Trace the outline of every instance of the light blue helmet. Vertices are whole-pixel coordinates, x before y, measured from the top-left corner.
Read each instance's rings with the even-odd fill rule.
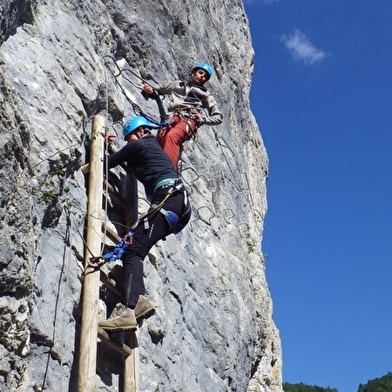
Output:
[[[141,116],[137,116],[132,119],[127,120],[124,125],[123,128],[123,132],[124,140],[130,134],[134,132],[137,128],[141,127],[154,128],[154,125],[149,122],[145,117]]]
[[[205,71],[208,76],[208,80],[213,74],[213,70],[212,68],[209,64],[201,62],[197,64],[196,65],[192,70],[192,73],[198,69],[201,69]]]

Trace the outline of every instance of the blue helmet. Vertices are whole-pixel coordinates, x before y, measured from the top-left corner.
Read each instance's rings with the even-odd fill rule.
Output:
[[[127,120],[124,125],[123,128],[123,132],[124,140],[130,134],[134,132],[137,128],[141,127],[154,128],[154,125],[149,122],[145,117],[141,116],[137,116],[132,119]]]
[[[211,66],[209,64],[200,62],[201,63],[196,64],[196,66],[192,69],[192,73],[198,69],[201,69],[205,71],[208,76],[208,80],[213,74],[213,70]]]

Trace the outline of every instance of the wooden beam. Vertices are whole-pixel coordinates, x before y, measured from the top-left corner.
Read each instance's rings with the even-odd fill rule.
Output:
[[[113,187],[107,180],[103,179],[104,187],[104,189],[108,191],[110,195],[126,212],[127,216],[130,216],[130,207],[123,198],[122,199]],[[90,171],[90,163],[87,163],[80,167],[83,173],[83,174],[87,175]],[[126,163],[121,164],[121,166],[126,170],[127,168]],[[136,183],[136,193],[137,191],[137,181]],[[112,148],[110,152],[114,152]],[[127,174],[128,178],[129,174]]]
[[[82,311],[78,368],[78,392],[95,392],[96,374],[97,345],[98,323],[98,308],[100,276],[99,270],[89,266],[88,261],[90,257],[99,255],[101,246],[101,228],[102,204],[103,182],[103,150],[105,133],[104,128],[105,122],[104,117],[98,115],[93,118],[92,125],[92,135],[90,149],[90,166],[88,185],[87,226],[84,271],[82,302]]]
[[[124,359],[124,392],[139,392],[139,358],[138,337],[137,333],[133,334],[129,334],[125,335],[125,344],[132,348],[132,354]],[[138,217],[138,184],[136,178],[133,173],[128,171],[127,173],[126,192],[126,200],[129,204],[131,208],[128,217],[127,225],[130,227],[135,223]]]
[[[127,214],[127,217],[130,213],[130,207],[122,197],[120,196],[119,195],[113,187],[113,186],[106,181],[105,180],[104,185],[106,190],[106,187],[110,195],[113,199],[115,201],[125,210],[124,213]]]
[[[115,280],[110,278],[106,273],[101,270],[100,273],[100,279],[105,286],[107,287],[120,298],[122,297],[122,292],[117,285],[116,281]]]
[[[91,164],[88,163],[84,164],[82,167],[81,165],[81,170],[83,174],[88,174],[90,170],[90,165]]]
[[[120,353],[126,357],[130,356],[131,355],[133,350],[125,344],[120,342],[115,341],[111,339],[106,331],[101,328],[98,328],[98,336],[101,340],[103,342],[113,348]],[[134,331],[130,333],[134,334]]]
[[[139,376],[139,360],[138,337],[138,331],[135,331],[135,333],[125,334],[125,343],[131,350],[131,354],[124,358],[124,392],[139,392],[140,383]]]
[[[120,242],[121,238],[116,232],[106,225],[106,227],[103,221],[102,224],[102,230],[104,234],[106,232],[107,237],[115,243],[116,243]]]
[[[130,210],[127,216],[127,221],[126,223],[129,228],[135,223],[138,217],[138,184],[135,176],[132,171],[128,171],[126,179],[126,203],[130,206]]]

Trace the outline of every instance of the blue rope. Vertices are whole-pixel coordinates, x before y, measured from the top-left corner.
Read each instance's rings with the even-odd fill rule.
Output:
[[[168,124],[169,123],[161,122],[160,122],[156,120],[150,116],[142,112],[140,112],[140,115],[147,119],[149,122],[155,125],[160,128],[166,127]]]
[[[129,237],[132,238],[135,232],[131,231],[126,235],[126,236],[121,239],[121,241],[117,244],[113,250],[109,252],[102,256],[103,260],[104,258],[106,262],[113,262],[121,258],[129,246],[129,243],[125,242],[125,237]]]

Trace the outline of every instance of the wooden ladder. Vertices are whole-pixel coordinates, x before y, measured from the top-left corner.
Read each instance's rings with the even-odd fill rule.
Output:
[[[96,380],[97,338],[124,356],[124,365],[123,392],[139,392],[139,360],[138,337],[137,331],[124,333],[124,343],[112,340],[107,332],[98,327],[98,308],[100,281],[121,298],[121,293],[114,280],[100,270],[92,267],[88,264],[89,258],[99,255],[101,250],[101,237],[102,225],[101,221],[102,211],[102,200],[104,179],[103,174],[103,156],[105,137],[105,118],[99,115],[93,117],[92,128],[92,134],[90,148],[90,162],[81,169],[85,174],[89,172],[88,187],[87,222],[82,303],[82,311],[78,367],[78,392],[94,392]],[[128,228],[132,221],[136,220],[137,214],[137,182],[132,174],[127,174],[127,200],[123,200],[110,185],[106,183],[106,188],[112,197],[128,211]],[[118,234],[105,226],[105,232],[110,239],[116,243],[120,241]]]

